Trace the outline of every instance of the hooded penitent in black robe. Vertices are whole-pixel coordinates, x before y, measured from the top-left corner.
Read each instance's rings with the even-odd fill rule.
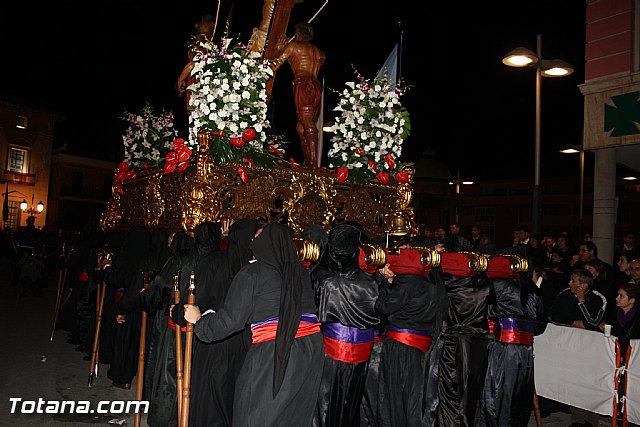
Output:
[[[178,423],[177,400],[175,342],[176,325],[184,327],[183,304],[178,304],[173,309],[173,319],[167,316],[163,331],[159,337],[154,358],[153,378],[150,387],[149,402],[150,402],[147,422],[151,427],[174,426]],[[220,223],[204,222],[197,226],[194,232],[194,242],[189,252],[179,257],[175,267],[165,265],[167,271],[159,274],[158,285],[161,295],[168,295],[169,306],[173,305],[173,275],[168,271],[174,268],[176,272],[180,272],[179,277],[180,295],[183,302],[187,301],[190,274],[194,269],[197,263],[211,253],[219,250],[221,238]],[[184,342],[186,335],[182,332]],[[151,291],[157,292],[158,288]]]
[[[91,317],[91,311],[94,307],[95,301],[90,300],[91,292],[95,287],[91,275],[97,264],[95,257],[96,250],[101,246],[103,234],[99,227],[87,224],[84,228],[79,242],[74,245],[66,261],[67,277],[71,291],[60,310],[60,325],[70,333],[69,343],[80,345],[79,351],[91,346],[92,342],[87,340],[88,330],[94,326],[90,323]]]
[[[193,244],[193,239],[182,229],[170,236],[170,243],[168,247],[168,256],[160,270],[155,276],[145,292],[141,293],[141,302],[143,310],[153,315],[148,332],[149,337],[145,360],[144,399],[150,401],[154,393],[154,388],[160,381],[160,377],[156,371],[157,362],[162,348],[160,344],[161,338],[167,331],[170,306],[173,302],[173,277],[178,271],[180,257],[186,255]]]
[[[143,288],[143,272],[150,252],[150,232],[142,226],[134,226],[129,230],[121,248],[111,267],[104,269],[104,281],[110,289],[116,289],[116,295],[121,292],[123,297],[115,302],[116,315],[124,315],[125,322],[116,326],[113,359],[107,374],[114,384],[130,385],[136,373],[139,347],[141,313],[140,298],[140,292]]]
[[[388,319],[386,338],[381,349],[378,390],[378,422],[380,426],[420,426],[422,421],[422,407],[426,358],[426,353],[431,344],[436,324],[437,311],[436,286],[430,282],[427,275],[397,274],[390,286],[382,286],[376,305],[377,312]]]
[[[526,427],[529,423],[533,404],[534,380],[533,336],[543,333],[547,324],[542,301],[532,280],[522,273],[519,277],[492,279],[492,290],[488,310],[488,315],[496,340],[489,346],[488,363],[481,403],[481,423],[486,426],[497,427],[501,426]]]
[[[256,261],[242,268],[233,279],[223,307],[215,313],[204,315],[195,325],[195,335],[204,342],[218,341],[243,330],[247,324],[252,326],[253,343],[247,354],[240,374],[236,383],[233,413],[233,427],[255,426],[304,427],[311,425],[321,374],[322,360],[322,342],[308,273],[300,263],[288,228],[280,224],[270,224],[249,244]]]
[[[378,274],[374,275],[360,270],[358,260],[361,241],[361,230],[351,225],[343,224],[334,227],[330,232],[328,249],[331,273],[318,283],[319,306],[318,315],[321,322],[325,348],[325,355],[315,423],[321,426],[357,426],[360,422],[360,409],[363,397],[369,360],[374,342],[374,329],[380,322],[374,307],[382,277]]]
[[[483,276],[465,277],[443,272],[442,276],[446,288],[449,301],[449,312],[437,341],[431,344],[426,402],[427,406],[423,414],[423,424],[429,426],[471,426],[475,424],[476,411],[484,382],[486,369],[488,346],[492,339],[488,336],[487,307],[490,288],[489,280]]]
[[[191,383],[191,393],[189,423],[192,427],[207,426],[231,426],[232,419],[235,384],[250,344],[250,338],[244,342],[243,330],[222,340],[209,343],[205,343],[196,338],[193,345],[193,353]],[[202,313],[210,309],[216,311],[221,309],[234,276],[243,266],[248,265],[252,256],[249,246],[258,228],[258,222],[248,219],[241,219],[230,226],[227,238],[227,250],[222,252],[213,252],[202,259],[195,267],[196,293],[196,302]]]

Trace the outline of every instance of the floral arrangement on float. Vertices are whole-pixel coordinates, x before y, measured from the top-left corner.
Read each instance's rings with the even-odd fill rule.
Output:
[[[398,160],[402,152],[402,143],[409,136],[411,127],[408,112],[399,101],[406,89],[398,85],[394,86],[386,76],[369,80],[356,72],[357,82],[346,82],[347,87],[340,93],[338,105],[333,109],[340,114],[336,117],[332,128],[333,136],[331,140],[332,145],[328,153],[330,168],[337,168],[338,181],[365,184],[375,180],[386,185],[393,179],[402,184],[409,180],[408,174],[402,171],[402,165]]]
[[[178,137],[178,133],[174,126],[174,119],[171,112],[161,111],[158,115],[154,115],[152,107],[147,103],[138,114],[125,111],[122,119],[128,123],[128,128],[123,136],[124,150],[124,158],[123,162],[128,164],[131,171],[139,171],[151,168],[163,167],[166,161],[167,154],[174,149],[174,143]]]
[[[268,138],[267,131],[270,127],[267,117],[267,95],[266,88],[267,80],[273,76],[273,71],[268,61],[261,58],[259,52],[250,52],[242,43],[236,43],[231,39],[223,39],[219,45],[209,41],[201,42],[194,58],[194,65],[191,75],[195,81],[186,88],[190,92],[189,103],[189,146],[197,146],[197,136],[200,131],[210,131],[213,137],[209,146],[211,160],[215,163],[222,164],[237,161],[242,161],[254,166],[270,167],[276,164],[284,153],[280,140]]]
[[[124,159],[118,166],[115,178],[115,184],[119,192],[123,194],[122,182],[136,178],[139,172],[149,169],[162,168],[163,173],[167,174],[174,171],[183,172],[188,166],[192,151],[185,143],[184,139],[178,137],[178,133],[174,126],[173,116],[171,112],[160,111],[159,115],[155,115],[151,106],[147,102],[138,115],[125,110],[122,120],[128,123],[127,129],[123,136],[124,150]]]

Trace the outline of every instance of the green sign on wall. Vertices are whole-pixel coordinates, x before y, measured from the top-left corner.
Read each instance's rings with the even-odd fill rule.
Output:
[[[611,97],[614,106],[605,104],[604,119],[604,132],[610,132],[609,136],[615,137],[638,134],[640,133],[640,92],[632,92]]]

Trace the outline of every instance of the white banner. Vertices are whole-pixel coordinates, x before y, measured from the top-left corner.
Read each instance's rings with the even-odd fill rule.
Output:
[[[615,337],[605,337],[602,333],[575,328],[548,324],[545,332],[534,339],[535,384],[538,395],[603,415],[612,416],[613,410],[615,367]],[[640,385],[635,388],[635,396],[640,399]],[[640,383],[640,376],[636,376],[636,385]],[[634,401],[633,407],[640,408]]]
[[[630,341],[631,351],[628,366],[627,376],[628,374],[626,397],[627,395],[627,418],[629,422],[636,424],[640,424],[640,344],[640,340],[635,339]]]

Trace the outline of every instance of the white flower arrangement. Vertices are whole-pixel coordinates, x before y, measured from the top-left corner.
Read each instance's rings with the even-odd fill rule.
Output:
[[[198,131],[206,130],[211,131],[215,137],[210,147],[210,153],[213,161],[222,164],[236,160],[245,159],[264,164],[264,158],[281,151],[275,142],[268,144],[266,131],[270,126],[267,117],[267,101],[266,84],[268,79],[273,76],[273,71],[268,61],[261,59],[259,52],[249,52],[243,44],[233,44],[231,39],[224,39],[219,45],[209,42],[201,42],[194,57],[194,67],[191,74],[195,81],[186,88],[190,92],[189,105],[189,140],[187,144],[196,148]]]
[[[379,79],[368,80],[357,74],[359,82],[346,82],[347,88],[341,92],[338,106],[333,110],[339,112],[331,131],[335,132],[331,140],[332,146],[328,153],[330,168],[339,168],[339,179],[343,181],[348,180],[357,183],[366,183],[375,176],[383,184],[388,183],[389,173],[399,170],[397,161],[402,153],[402,143],[410,132],[409,114],[399,101],[405,90],[398,85],[395,89],[386,77]],[[404,179],[404,175],[395,178],[400,181]]]
[[[171,149],[174,141],[177,137],[177,131],[174,127],[173,117],[172,113],[163,111],[157,116],[153,114],[153,109],[147,103],[138,115],[125,110],[123,118],[129,125],[123,137],[124,147],[124,162],[128,164],[130,170],[139,171],[143,169],[161,166],[165,160],[165,156]]]

